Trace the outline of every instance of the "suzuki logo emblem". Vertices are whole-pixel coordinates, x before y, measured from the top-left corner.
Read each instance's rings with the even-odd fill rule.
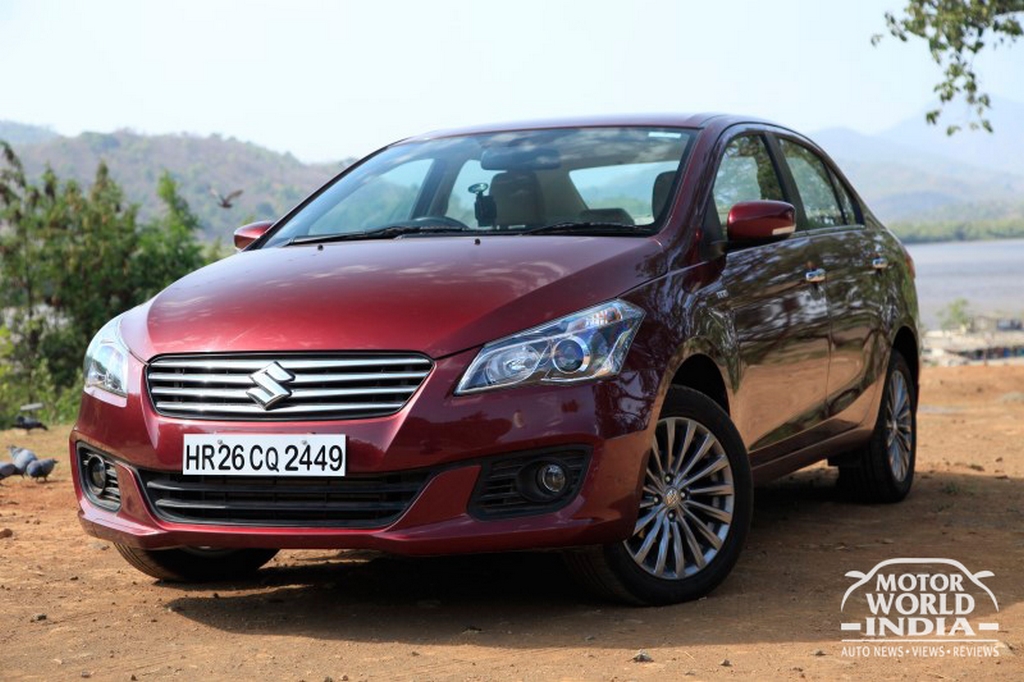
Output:
[[[295,377],[276,362],[272,363],[250,375],[250,379],[257,385],[245,393],[266,410],[278,402],[292,395],[292,392],[280,384],[293,381]]]

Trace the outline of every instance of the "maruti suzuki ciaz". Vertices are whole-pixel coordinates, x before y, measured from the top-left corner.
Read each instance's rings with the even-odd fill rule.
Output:
[[[507,124],[431,133],[392,144],[351,166],[278,221],[247,225],[234,233],[238,253],[191,274],[101,328],[86,352],[84,395],[69,443],[81,521],[87,532],[113,542],[129,564],[160,580],[230,580],[255,571],[282,548],[370,548],[408,556],[560,548],[581,582],[616,600],[659,605],[702,597],[720,584],[737,561],[750,526],[754,485],[825,459],[839,468],[839,487],[862,499],[895,503],[908,493],[914,476],[919,343],[913,262],[895,237],[877,220],[830,158],[804,135],[760,120],[725,115],[663,115]]]

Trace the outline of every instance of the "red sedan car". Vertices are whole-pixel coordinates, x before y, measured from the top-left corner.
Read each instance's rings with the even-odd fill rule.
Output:
[[[608,595],[634,603],[669,603],[704,596],[725,578],[739,557],[751,521],[753,485],[824,459],[839,467],[841,487],[865,499],[893,502],[908,494],[914,473],[919,346],[913,263],[895,237],[879,223],[832,161],[808,139],[784,127],[746,118],[717,115],[679,115],[514,124],[433,133],[395,143],[353,165],[276,223],[247,225],[235,234],[240,253],[193,273],[103,327],[87,350],[85,394],[69,443],[82,522],[87,532],[113,541],[129,563],[152,576],[174,580],[223,580],[256,570],[280,548],[373,548],[407,555],[560,548],[584,582]]]

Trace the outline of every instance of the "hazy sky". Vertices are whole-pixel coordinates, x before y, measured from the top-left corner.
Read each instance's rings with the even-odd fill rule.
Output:
[[[483,122],[592,113],[716,110],[756,114],[807,131],[840,125],[873,133],[924,110],[939,74],[921,41],[905,44],[891,38],[872,48],[870,36],[884,30],[884,11],[901,7],[902,0],[611,1],[514,0],[510,1],[438,0],[287,1],[91,1],[0,0],[0,118],[50,126],[62,134],[130,128],[143,132],[223,133],[315,161],[361,155],[397,138],[436,128]],[[978,58],[985,86],[992,94],[1024,102],[1024,43]]]

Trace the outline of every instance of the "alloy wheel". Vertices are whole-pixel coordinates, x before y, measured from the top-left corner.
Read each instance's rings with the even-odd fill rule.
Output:
[[[902,372],[893,371],[889,380],[887,390],[886,433],[886,444],[889,464],[895,481],[903,481],[908,474],[913,446],[914,433],[911,401],[906,379]]]
[[[716,556],[727,538],[732,523],[736,497],[732,467],[720,442],[710,430],[695,420],[681,417],[668,417],[658,421],[648,463],[638,519],[632,536],[624,542],[625,548],[635,563],[648,573],[658,578],[676,580],[691,576],[705,568]]]

